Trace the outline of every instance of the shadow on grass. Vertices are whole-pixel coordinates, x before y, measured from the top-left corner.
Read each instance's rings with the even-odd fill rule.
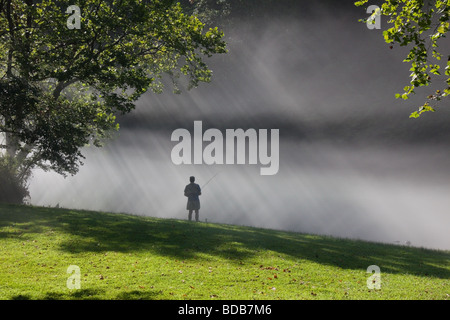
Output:
[[[21,295],[18,295],[11,297],[11,300],[31,300],[31,296],[29,295],[25,295],[19,294]]]
[[[203,260],[206,256],[220,257],[236,263],[248,262],[259,263],[255,260],[259,253],[268,250],[287,259],[296,261],[307,260],[344,269],[365,269],[370,265],[378,265],[386,273],[407,273],[416,275],[446,279],[450,279],[450,252],[440,251],[326,237],[284,232],[266,229],[248,228],[229,225],[198,223],[179,220],[146,218],[138,216],[47,208],[12,206],[1,205],[0,210],[0,227],[18,223],[25,228],[24,233],[36,232],[49,228],[71,234],[70,241],[62,242],[60,250],[71,253],[112,251],[121,252],[131,252],[146,251],[158,255],[171,257],[181,260],[192,259],[202,255]],[[150,298],[139,292],[130,292],[120,299],[137,299],[136,295],[142,294],[144,299]]]
[[[67,299],[74,300],[97,300],[101,299],[101,295],[104,294],[104,290],[84,289],[75,290],[69,294],[64,293],[52,292],[48,292],[39,300],[63,300]],[[117,295],[115,299],[122,300],[151,300],[156,298],[160,294],[156,292],[146,291],[139,291],[135,290],[128,292],[123,292]],[[31,300],[35,299],[29,295],[19,294],[21,295],[12,296],[10,300]]]
[[[123,292],[119,294],[118,294],[116,298],[120,300],[151,300],[156,298],[156,297],[160,294],[155,292],[149,291],[139,291],[136,290],[128,292]]]

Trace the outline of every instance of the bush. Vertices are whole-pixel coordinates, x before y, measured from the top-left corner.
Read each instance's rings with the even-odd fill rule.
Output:
[[[15,165],[13,161],[6,156],[0,156],[0,203],[6,203],[23,204],[25,200],[29,195],[28,188],[26,185],[26,181],[24,181],[18,176],[18,172],[17,165]]]

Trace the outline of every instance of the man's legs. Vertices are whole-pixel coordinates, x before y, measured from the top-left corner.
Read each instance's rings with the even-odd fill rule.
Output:
[[[199,210],[195,210],[195,211],[196,216],[195,216],[197,223],[199,220]]]
[[[189,216],[188,217],[190,222],[192,219],[192,210],[189,210]]]

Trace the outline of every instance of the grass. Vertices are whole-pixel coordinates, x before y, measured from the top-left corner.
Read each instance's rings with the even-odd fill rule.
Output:
[[[450,298],[450,252],[392,245],[231,225],[191,222],[182,220],[150,218],[130,215],[26,206],[0,205],[0,299],[178,299],[228,299],[232,300],[257,299],[430,299],[446,300]],[[371,264],[380,267],[381,289],[367,289],[367,279],[372,275],[366,271]],[[67,279],[74,274],[66,273],[70,265],[79,266],[80,289],[68,289]]]

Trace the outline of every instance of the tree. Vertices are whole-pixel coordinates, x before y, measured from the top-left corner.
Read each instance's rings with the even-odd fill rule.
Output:
[[[133,110],[135,102],[145,91],[162,92],[164,75],[169,75],[176,91],[179,77],[186,76],[190,88],[211,80],[212,73],[204,61],[206,57],[227,51],[222,32],[216,28],[205,30],[204,25],[197,17],[185,14],[179,4],[169,0],[78,0],[76,6],[69,7],[72,1],[38,0],[0,0],[0,133],[3,138],[0,142],[1,155],[10,168],[14,168],[13,174],[21,183],[29,177],[32,169],[37,167],[64,175],[76,173],[82,163],[83,156],[80,149],[87,145],[101,146],[112,130],[120,128],[115,115],[128,113]]]
[[[430,86],[433,81],[441,87],[428,95],[427,100],[418,110],[413,112],[409,117],[416,118],[426,111],[434,111],[439,102],[443,99],[448,99],[450,92],[450,52],[446,58],[439,48],[439,41],[446,37],[449,30],[450,18],[450,0],[431,0],[426,3],[422,0],[385,0],[380,9],[376,11],[374,15],[384,15],[388,17],[388,23],[393,26],[383,31],[384,39],[391,47],[395,44],[402,46],[411,46],[409,53],[403,61],[411,64],[410,85],[404,86],[404,92],[396,94],[396,98],[408,99],[411,94],[415,94],[416,87]],[[357,7],[366,4],[368,0],[354,2]],[[368,19],[375,21],[373,16]]]

